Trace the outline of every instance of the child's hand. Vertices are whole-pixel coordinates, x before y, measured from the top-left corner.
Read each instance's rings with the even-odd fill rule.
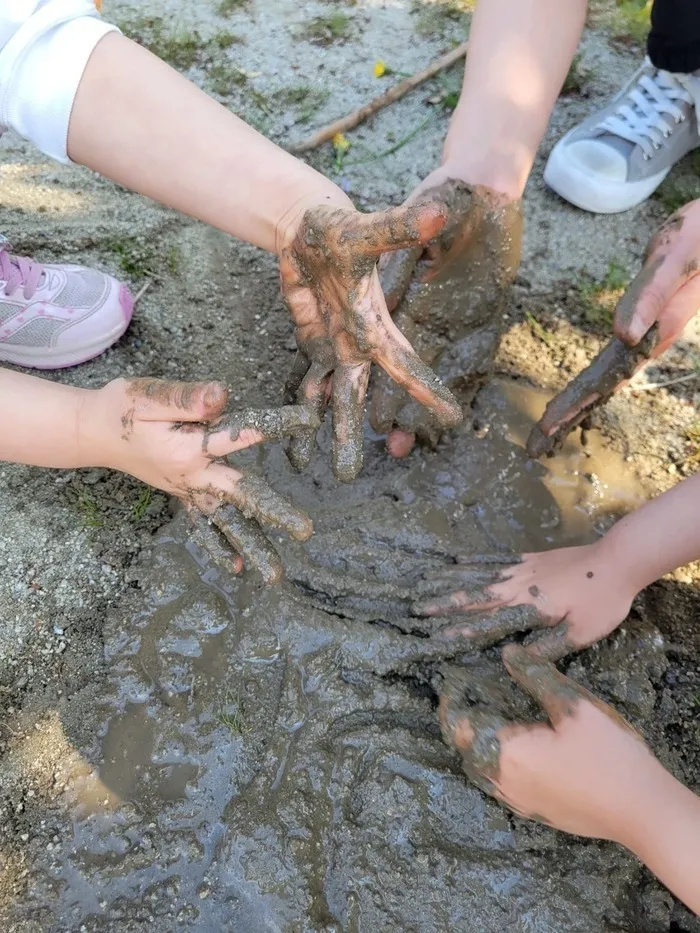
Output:
[[[479,707],[464,708],[462,703],[463,681],[459,669],[448,675],[440,705],[440,717],[444,739],[461,753],[466,774],[480,787],[521,816],[534,819],[570,833],[628,843],[657,781],[661,790],[668,776],[635,731],[621,717],[578,684],[558,672],[551,663],[533,657],[525,647],[510,645],[502,651],[505,665],[519,686],[545,709],[551,724],[518,725]]]
[[[227,412],[228,389],[220,383],[189,383],[150,379],[117,379],[94,394],[82,416],[84,420],[80,435],[94,448],[87,456],[93,463],[121,470],[178,497],[185,505],[194,521],[199,539],[215,559],[233,563],[216,528],[248,563],[257,568],[268,582],[275,582],[283,575],[279,558],[259,526],[286,530],[293,537],[305,541],[313,532],[311,520],[271,489],[260,477],[244,474],[228,465],[225,456],[266,440],[278,439],[317,427],[316,415],[304,407],[287,407],[276,410]],[[233,559],[234,570],[240,571],[243,559]]]
[[[700,307],[700,200],[695,200],[682,207],[665,222],[648,244],[643,268],[630,285],[616,308],[614,319],[615,334],[628,345],[636,345],[656,321],[659,326],[659,341],[652,356],[658,356],[679,338],[685,326]]]
[[[448,211],[448,222],[424,249],[404,250],[384,257],[380,263],[380,280],[396,324],[464,406],[468,404],[491,370],[503,326],[503,315],[509,290],[520,260],[521,219],[520,204],[484,187],[471,186],[450,177],[448,168],[440,168],[425,179],[409,197],[409,203],[429,196],[446,203]],[[393,456],[406,456],[412,448],[417,436],[434,445],[441,435],[441,426],[382,373],[378,373],[373,389],[372,424],[379,433],[388,433],[387,449]]]
[[[460,615],[441,629],[441,635],[465,638],[477,649],[493,644],[510,635],[531,628],[535,630],[528,640],[532,653],[554,660],[587,646],[608,635],[625,619],[636,594],[616,565],[604,553],[600,542],[590,545],[522,555],[519,563],[508,564],[508,558],[476,559],[471,563],[449,566],[418,584],[418,593],[426,597],[413,606],[414,614],[426,616]],[[532,607],[523,611],[514,607]]]
[[[354,479],[362,468],[364,403],[371,363],[376,361],[390,377],[433,414],[442,427],[453,427],[462,420],[462,410],[453,396],[419,357],[388,314],[376,268],[377,258],[386,251],[413,247],[431,239],[444,225],[447,215],[445,204],[436,197],[417,204],[367,216],[341,207],[320,206],[306,211],[279,251],[282,289],[296,326],[297,356],[286,387],[285,401],[306,404],[322,419],[330,398],[333,414],[333,468],[337,477],[345,482]],[[297,469],[304,469],[311,460],[315,439],[315,429],[294,437],[289,448],[290,460]]]

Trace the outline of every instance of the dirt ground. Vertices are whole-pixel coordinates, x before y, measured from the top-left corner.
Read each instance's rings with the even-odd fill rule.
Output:
[[[366,430],[366,467],[358,483],[339,491],[322,456],[305,477],[294,476],[278,446],[244,458],[311,512],[317,531],[307,546],[279,543],[291,579],[275,592],[223,576],[191,543],[165,497],[128,478],[99,470],[53,472],[8,465],[0,467],[0,921],[8,931],[307,931],[606,931],[698,933],[700,925],[629,857],[612,846],[581,842],[513,819],[468,785],[436,734],[434,676],[448,658],[403,625],[401,589],[461,549],[529,549],[589,539],[622,513],[696,469],[698,384],[698,350],[698,327],[609,404],[585,448],[573,437],[557,460],[532,465],[521,446],[549,393],[581,369],[606,339],[609,304],[638,266],[645,243],[681,192],[691,192],[696,167],[690,159],[654,199],[623,215],[593,218],[561,202],[542,186],[542,166],[555,139],[617,89],[644,54],[598,15],[587,30],[570,90],[560,99],[526,193],[524,254],[493,379],[476,401],[474,418],[432,452],[417,450],[403,463],[388,462],[381,439]],[[229,380],[236,399],[251,405],[277,404],[294,349],[291,322],[280,298],[275,258],[144,200],[82,169],[55,165],[9,134],[0,141],[0,228],[23,254],[96,266],[147,288],[124,340],[98,360],[52,378],[95,387],[121,374]],[[457,4],[361,1],[355,4],[261,0],[239,3],[107,0],[106,13],[283,146],[352,109],[395,80],[372,75],[378,58],[398,72],[414,72],[464,36],[469,20]],[[672,573],[639,598],[629,623],[603,645],[570,662],[567,669],[636,722],[672,772],[700,793],[698,566]],[[327,146],[310,160],[340,182],[363,210],[398,204],[437,162],[461,69],[454,68],[348,135],[353,145],[340,166]],[[492,676],[496,660],[489,655],[474,662],[476,675]]]

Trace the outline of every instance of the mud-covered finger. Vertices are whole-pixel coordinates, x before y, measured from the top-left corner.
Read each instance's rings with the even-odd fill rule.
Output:
[[[378,434],[387,434],[392,430],[398,413],[407,401],[408,397],[403,389],[394,382],[387,372],[380,368],[376,368],[373,375],[371,401],[369,412],[369,420],[372,427]]]
[[[332,397],[333,423],[332,466],[335,477],[343,482],[352,482],[361,471],[363,462],[363,432],[365,401],[370,370],[370,363],[336,368],[333,375]]]
[[[246,517],[232,505],[222,505],[211,516],[212,521],[235,550],[243,556],[246,567],[258,571],[267,585],[280,583],[284,575],[282,563],[277,553],[255,520]]]
[[[569,433],[585,419],[593,410],[606,402],[619,387],[633,375],[641,363],[650,358],[658,339],[658,329],[655,324],[635,347],[629,347],[617,338],[613,338],[585,370],[567,385],[564,390],[549,402],[541,419],[533,428],[526,445],[528,454],[534,458],[551,453],[559,447]]]
[[[508,578],[505,569],[502,565],[486,566],[470,566],[459,563],[444,566],[436,570],[425,573],[423,577],[417,584],[417,591],[419,595],[441,594],[447,586],[453,589],[460,587],[479,588],[488,586]]]
[[[388,373],[390,377],[418,402],[431,412],[443,429],[455,427],[463,420],[462,409],[457,399],[432,370],[420,358],[395,327],[395,333],[388,333],[381,346],[374,351],[374,360]]]
[[[274,409],[247,409],[227,415],[224,419],[205,433],[204,446],[205,452],[214,457],[221,457],[255,443],[278,440],[316,430],[321,425],[318,416],[310,407],[303,405],[289,405]]]
[[[262,478],[253,474],[245,474],[232,488],[227,494],[227,499],[247,518],[253,518],[268,529],[283,530],[296,540],[307,540],[313,534],[313,523],[307,514],[297,509],[284,497],[279,494]]]
[[[356,247],[361,255],[379,257],[382,253],[392,250],[415,248],[428,242],[442,230],[448,220],[448,212],[446,204],[436,199],[430,199],[410,205],[404,205],[375,213],[358,215]]]
[[[327,406],[329,371],[328,367],[313,362],[301,383],[297,395],[297,402],[308,407],[315,415],[320,425]],[[312,457],[316,439],[317,429],[313,429],[298,434],[291,438],[287,451],[287,455],[293,467],[301,472],[308,467]]]
[[[397,250],[396,252],[385,254],[379,262],[379,272],[380,282],[390,314],[394,312],[407,292],[412,280],[416,265],[422,251],[421,247],[411,249]]]
[[[527,636],[523,643],[530,653],[539,658],[553,662],[558,661],[585,646],[575,645],[570,636],[570,628],[567,621],[564,619],[553,626],[534,632]]]
[[[456,638],[470,650],[480,650],[498,643],[506,638],[519,633],[543,628],[549,623],[534,606],[520,605],[516,606],[502,606],[485,612],[482,616],[470,615],[459,621],[451,621],[450,625],[441,630],[441,636],[447,639]]]
[[[210,518],[194,507],[189,507],[187,511],[191,522],[191,530],[190,535],[193,542],[205,551],[218,566],[234,573],[239,572],[240,568],[241,555],[237,553],[235,549],[225,545],[220,532]]]
[[[307,356],[301,351],[297,350],[291,369],[287,377],[284,388],[283,400],[285,405],[293,405],[297,403],[299,390],[311,366],[311,362]]]

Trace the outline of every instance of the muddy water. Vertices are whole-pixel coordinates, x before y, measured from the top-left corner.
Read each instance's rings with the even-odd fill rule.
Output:
[[[338,485],[327,466],[331,432],[322,432],[323,457],[315,457],[309,475],[293,475],[280,448],[258,455],[268,480],[312,515],[316,531],[308,543],[279,541],[289,580],[274,589],[224,576],[186,538],[182,518],[164,529],[132,599],[106,622],[108,677],[89,732],[95,743],[80,750],[94,770],[69,779],[57,802],[62,812],[61,847],[35,856],[31,886],[20,917],[50,931],[149,931],[325,933],[535,931],[542,933],[659,933],[670,930],[670,901],[629,856],[611,845],[577,841],[512,817],[465,780],[456,758],[441,741],[436,713],[435,674],[446,661],[464,663],[482,692],[499,688],[500,669],[495,653],[456,659],[454,646],[431,637],[407,611],[418,578],[461,553],[532,549],[590,535],[640,495],[623,464],[596,447],[591,458],[571,446],[557,471],[528,459],[516,441],[525,437],[544,400],[516,385],[494,383],[480,395],[470,420],[432,453],[420,452],[397,464],[387,461],[381,438],[366,438],[366,471],[351,487]],[[652,715],[656,684],[664,669],[663,641],[652,626],[638,621],[573,667],[576,677],[603,696],[608,684],[620,710],[642,728]]]

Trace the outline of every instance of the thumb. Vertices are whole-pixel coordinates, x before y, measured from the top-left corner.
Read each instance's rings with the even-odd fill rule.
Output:
[[[126,392],[128,401],[133,405],[135,417],[143,421],[201,422],[208,422],[220,417],[227,406],[229,391],[225,385],[219,382],[188,382],[142,378],[127,381]]]

